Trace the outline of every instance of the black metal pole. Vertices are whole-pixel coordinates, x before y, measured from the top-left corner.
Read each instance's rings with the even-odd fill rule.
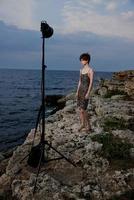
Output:
[[[30,166],[33,166],[34,159],[38,159],[39,158],[35,157],[37,152],[41,154],[40,155],[38,165],[38,169],[35,182],[33,194],[35,192],[36,188],[37,180],[38,176],[41,166],[41,162],[43,162],[43,163],[51,161],[56,160],[63,158],[74,166],[76,167],[76,164],[71,161],[71,160],[55,149],[52,145],[47,142],[49,141],[45,141],[45,112],[46,108],[45,101],[46,100],[45,95],[45,68],[48,67],[44,64],[45,62],[45,54],[44,56],[45,48],[45,34],[43,34],[42,39],[43,39],[42,46],[42,77],[41,88],[42,98],[41,102],[42,104],[40,109],[39,112],[36,125],[38,125],[39,120],[40,116],[41,113],[42,115],[42,131],[40,140],[40,144],[36,145],[38,146],[33,147],[34,141],[33,139],[33,141],[31,151],[26,157],[19,162],[22,162],[29,154],[29,159],[28,165],[30,162]],[[46,152],[45,145],[49,145],[47,146],[52,149],[58,153],[61,157],[57,158],[49,159],[48,161],[47,156],[45,157]],[[48,34],[47,32],[46,38],[51,36],[53,32],[51,30],[51,34]],[[35,148],[38,147],[40,148],[37,148],[36,153],[35,152],[34,148]],[[35,129],[34,137],[35,139],[36,131],[36,130]],[[32,158],[31,156],[32,154]]]
[[[46,66],[44,64],[45,60],[44,49],[45,43],[45,39],[46,38],[42,37],[43,38],[42,49],[42,130],[41,139],[41,143],[44,143],[45,139],[45,135],[44,137],[45,133],[44,132],[45,130],[45,97],[44,99],[45,95],[45,68]]]

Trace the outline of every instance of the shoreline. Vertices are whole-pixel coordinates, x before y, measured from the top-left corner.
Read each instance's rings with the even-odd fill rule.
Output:
[[[60,103],[57,101],[63,98],[64,100],[65,96],[66,95],[62,95],[56,94],[58,95],[46,95],[46,106],[49,111],[50,108],[49,115],[47,110],[46,112],[46,120],[48,116],[51,115],[52,115],[59,110],[63,108],[64,108],[66,102],[65,101],[65,100]],[[0,162],[1,160],[3,155],[6,159],[7,158],[9,153],[10,155],[12,151],[14,151],[15,148],[20,145],[24,143],[22,142],[23,143],[18,143],[18,144],[14,146],[9,148],[7,147],[6,147],[2,149],[2,148],[1,146],[0,153]],[[20,137],[25,139],[26,137],[25,135],[27,134],[25,133],[26,134]],[[8,142],[10,141],[7,142],[12,144],[12,141]],[[18,140],[19,142],[19,139]]]
[[[76,105],[75,93],[73,92],[69,94],[64,98],[60,99],[61,102],[66,100],[66,104],[64,108],[49,116],[46,120],[46,139],[56,148],[61,152],[72,159],[78,167],[75,169],[63,159],[46,165],[46,168],[49,174],[40,173],[39,177],[40,181],[39,186],[35,195],[35,199],[43,199],[48,200],[53,198],[58,200],[61,199],[71,198],[76,199],[86,199],[91,197],[93,200],[110,199],[111,197],[125,195],[127,191],[131,192],[134,188],[133,182],[134,178],[134,133],[133,114],[134,110],[133,106],[134,94],[134,90],[133,86],[134,80],[134,71],[130,70],[123,72],[114,72],[112,80],[106,80],[102,79],[100,83],[97,87],[92,89],[88,107],[87,109],[90,115],[90,120],[92,129],[91,133],[86,133],[84,130],[78,133],[79,121],[79,117]],[[23,144],[18,146],[11,157],[2,165],[6,167],[5,168],[0,178],[0,190],[1,196],[6,194],[7,190],[12,197],[20,200],[29,199],[33,199],[32,191],[37,170],[27,165],[26,159],[21,165],[19,162],[29,151],[33,137],[34,129],[31,130]],[[39,143],[40,136],[39,127],[35,139],[35,144]],[[57,156],[53,151],[49,151],[49,157]]]

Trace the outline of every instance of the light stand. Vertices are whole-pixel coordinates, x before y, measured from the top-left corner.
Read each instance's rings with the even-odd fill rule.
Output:
[[[42,81],[41,85],[42,95],[42,104],[39,111],[37,119],[35,132],[34,134],[34,138],[37,130],[38,122],[39,122],[40,114],[42,114],[42,127],[41,138],[39,144],[35,146],[33,146],[34,142],[34,139],[33,140],[31,151],[28,155],[21,160],[21,162],[28,156],[29,156],[28,163],[30,166],[35,167],[39,166],[38,167],[36,178],[34,186],[34,190],[33,193],[34,193],[36,189],[37,179],[40,171],[41,163],[41,162],[46,163],[50,161],[61,159],[63,158],[74,166],[76,167],[76,164],[68,158],[66,157],[56,149],[50,144],[49,144],[47,140],[45,140],[45,97],[45,70],[47,66],[43,63],[45,63],[44,50],[45,42],[45,38],[51,37],[53,33],[53,29],[45,22],[42,21],[41,24],[42,37],[43,41],[42,46]],[[46,152],[46,145],[50,148],[52,149],[60,155],[61,157],[50,159],[48,160],[45,154]]]

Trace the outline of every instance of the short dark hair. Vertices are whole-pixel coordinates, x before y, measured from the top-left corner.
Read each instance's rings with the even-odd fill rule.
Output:
[[[89,53],[84,53],[80,55],[79,59],[81,62],[81,59],[88,61],[88,64],[90,62],[91,58],[91,57]]]

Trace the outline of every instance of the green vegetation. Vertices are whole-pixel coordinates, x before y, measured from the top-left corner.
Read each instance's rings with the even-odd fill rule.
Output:
[[[133,200],[134,198],[134,190],[130,190],[126,192],[119,196],[114,196],[108,200]]]
[[[133,98],[127,94],[125,94],[124,96],[123,94],[122,100],[129,101],[133,101]]]
[[[114,130],[119,129],[125,129],[129,128],[127,123],[126,122],[123,118],[122,116],[120,119],[119,119],[115,117],[108,117],[104,119],[104,126],[103,124],[104,128],[104,131]]]
[[[116,95],[127,95],[127,93],[123,91],[121,91],[117,89],[113,90],[108,90],[106,95],[104,95],[104,98],[111,98],[111,96]]]
[[[128,160],[130,157],[129,151],[132,146],[133,148],[133,145],[129,143],[125,142],[127,143],[122,142],[120,138],[114,136],[111,134],[107,133],[105,134],[101,134],[93,136],[92,139],[94,141],[98,141],[98,142],[103,144],[102,149],[103,150],[99,153],[104,157],[106,157],[110,162],[112,159],[123,160]]]

